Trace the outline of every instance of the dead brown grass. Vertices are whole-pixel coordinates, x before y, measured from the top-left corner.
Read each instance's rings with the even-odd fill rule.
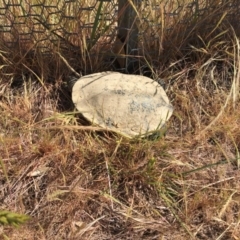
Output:
[[[169,120],[167,136],[157,141],[133,141],[102,130],[94,126],[88,126],[73,110],[69,93],[64,82],[67,72],[58,52],[71,64],[72,55],[67,56],[58,49],[54,49],[50,58],[44,57],[34,48],[22,54],[18,49],[10,53],[1,44],[0,53],[2,70],[0,84],[0,170],[0,210],[5,209],[30,215],[32,219],[19,229],[8,227],[0,227],[0,236],[4,239],[118,239],[165,239],[174,240],[197,239],[201,240],[240,239],[240,184],[239,167],[240,129],[240,106],[238,97],[239,87],[239,55],[238,28],[233,26],[224,8],[219,7],[186,27],[176,28],[181,19],[175,22],[171,34],[164,30],[161,44],[163,48],[152,61],[161,65],[157,71],[160,76],[164,78],[167,88],[167,93],[175,108],[174,116]],[[144,46],[150,51],[149,40]],[[87,64],[86,58],[80,64]],[[37,59],[30,56],[38,55]],[[202,27],[208,25],[207,30]]]

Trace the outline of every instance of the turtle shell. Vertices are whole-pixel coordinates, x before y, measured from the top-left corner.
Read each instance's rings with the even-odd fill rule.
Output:
[[[149,135],[162,127],[172,114],[173,108],[163,88],[155,81],[144,76],[123,74],[116,72],[102,72],[84,76],[77,80],[72,89],[72,99],[74,104],[77,109],[87,120],[104,128],[121,134],[131,138],[139,135],[144,136]]]

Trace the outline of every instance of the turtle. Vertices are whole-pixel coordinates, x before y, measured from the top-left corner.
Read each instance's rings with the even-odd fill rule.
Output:
[[[105,129],[115,132],[129,138],[148,136],[159,131],[164,126],[166,122],[171,116],[173,112],[173,107],[168,98],[163,88],[159,83],[148,77],[139,75],[133,75],[117,72],[107,71],[86,75],[77,79],[72,80],[71,84],[72,100],[76,108],[83,116],[85,118],[93,124]]]

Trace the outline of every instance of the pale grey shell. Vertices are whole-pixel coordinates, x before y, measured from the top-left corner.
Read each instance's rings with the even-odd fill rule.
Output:
[[[139,135],[144,136],[148,135],[160,129],[170,117],[173,111],[173,108],[163,88],[158,83],[151,79],[140,75],[131,75],[114,72],[100,72],[82,77],[72,86],[72,100],[79,112],[81,112],[84,117],[94,124],[96,124],[104,128],[121,134],[131,138]]]

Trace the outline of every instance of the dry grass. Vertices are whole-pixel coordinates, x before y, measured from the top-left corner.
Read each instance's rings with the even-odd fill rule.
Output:
[[[75,69],[71,53],[67,55],[61,48],[53,48],[50,57],[45,57],[33,46],[23,52],[20,47],[10,51],[1,41],[0,56],[1,67],[0,94],[0,183],[0,210],[6,209],[31,216],[30,221],[19,229],[6,226],[0,228],[0,237],[7,239],[125,239],[164,239],[174,240],[197,239],[201,240],[240,239],[240,178],[239,171],[240,125],[239,82],[239,29],[231,23],[231,19],[226,13],[228,7],[221,7],[214,1],[215,7],[205,15],[193,20],[186,26],[180,22],[193,14],[183,10],[185,15],[167,19],[161,30],[161,41],[151,46],[149,41],[143,42],[144,49],[150,54],[152,49],[159,53],[151,59],[146,53],[145,58],[153,64],[159,63],[156,73],[163,78],[167,87],[167,93],[175,108],[174,116],[169,120],[167,136],[156,141],[133,141],[86,124],[73,110],[69,93],[65,85],[64,78],[69,72],[64,66],[63,58]],[[80,57],[80,65],[86,67],[90,56],[88,52]],[[89,69],[101,61],[97,57]],[[168,24],[173,24],[172,31],[167,31]],[[163,15],[156,17],[160,22]]]

